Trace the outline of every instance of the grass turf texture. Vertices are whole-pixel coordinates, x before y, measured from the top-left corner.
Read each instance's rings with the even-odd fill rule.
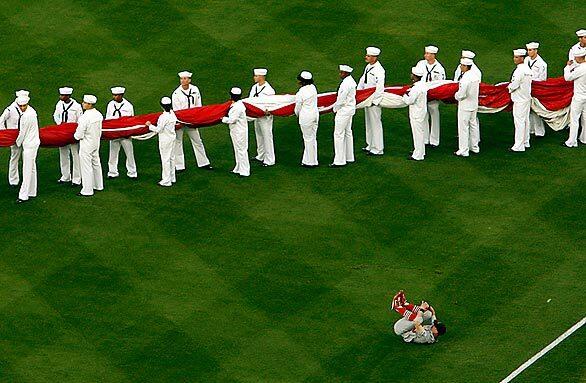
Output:
[[[29,382],[338,381],[372,381],[497,382],[581,318],[586,311],[584,288],[584,202],[586,150],[566,150],[559,145],[567,135],[550,131],[523,155],[506,152],[514,137],[511,114],[481,115],[482,154],[465,160],[450,155],[456,146],[455,106],[442,106],[442,147],[430,151],[423,164],[404,160],[412,145],[406,110],[384,110],[386,153],[381,159],[357,155],[357,163],[343,169],[327,169],[332,156],[332,115],[321,117],[318,140],[321,168],[310,170],[299,167],[302,149],[299,129],[294,118],[275,119],[276,167],[266,169],[253,164],[252,177],[242,181],[229,173],[234,161],[227,127],[221,125],[201,130],[215,172],[197,170],[189,143],[184,144],[188,167],[172,189],[159,189],[160,164],[156,140],[134,143],[140,179],[105,181],[105,191],[88,200],[75,197],[76,190],[56,184],[59,173],[57,149],[39,150],[39,197],[26,205],[15,206],[16,192],[0,181],[0,380]],[[158,110],[158,99],[176,88],[178,70],[192,69],[205,103],[224,102],[230,86],[250,87],[252,67],[268,66],[270,81],[279,94],[296,92],[295,75],[302,69],[313,70],[319,91],[336,89],[338,63],[354,65],[357,79],[363,70],[363,48],[374,43],[382,48],[388,84],[407,83],[411,66],[421,57],[424,44],[438,44],[441,60],[451,77],[461,49],[474,49],[486,83],[506,81],[513,68],[511,50],[531,40],[539,40],[552,77],[560,75],[576,30],[584,25],[577,3],[567,1],[421,2],[414,6],[395,1],[277,2],[212,1],[72,2],[56,0],[31,2],[5,1],[0,4],[0,30],[3,35],[0,100],[8,105],[15,89],[28,88],[43,125],[50,124],[58,86],[72,84],[78,101],[83,93],[96,93],[103,112],[111,85],[124,84],[139,114]],[[397,315],[386,310],[390,297],[402,287],[411,299],[429,299],[448,326],[448,334],[432,347],[406,345],[390,332]],[[582,329],[519,377],[520,382],[583,381],[585,372],[579,351],[585,346]],[[354,122],[357,151],[364,141],[363,112],[358,112]],[[0,177],[6,179],[8,148],[0,150]],[[106,168],[107,144],[103,142],[101,159]],[[251,129],[250,154],[255,147]]]

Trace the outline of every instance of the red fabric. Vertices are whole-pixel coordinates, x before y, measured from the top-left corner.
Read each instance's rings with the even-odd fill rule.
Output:
[[[532,95],[539,100],[549,110],[560,110],[570,105],[573,94],[573,82],[567,82],[562,78],[554,78],[541,82],[533,82]],[[149,121],[155,123],[160,113],[149,114],[104,121],[102,138],[106,140],[142,135],[148,132],[144,122]],[[231,103],[225,103],[194,108],[176,112],[177,118],[182,122],[192,127],[204,127],[219,124],[228,111]],[[76,142],[73,137],[77,124],[69,123],[57,126],[53,125],[47,126],[40,129],[41,146],[48,147],[59,147]],[[512,105],[506,84],[495,85],[481,84],[480,89],[479,105],[496,109]],[[428,100],[440,100],[446,103],[455,103],[454,96],[458,88],[458,83],[450,83],[428,90]],[[0,148],[14,145],[18,132],[14,130],[0,130]],[[336,93],[319,95],[318,100],[318,107],[329,107],[335,102]],[[276,116],[290,116],[294,114],[294,104],[289,104],[270,112]],[[358,104],[372,95],[374,88],[357,91],[356,98]],[[256,107],[245,103],[249,117],[260,117],[264,115],[263,111]],[[402,96],[411,86],[399,86],[385,89],[386,92]],[[321,113],[331,112],[328,110]]]

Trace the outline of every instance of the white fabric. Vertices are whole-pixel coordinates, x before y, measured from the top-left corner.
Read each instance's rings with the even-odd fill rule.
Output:
[[[273,138],[273,116],[265,116],[255,119],[254,122],[255,134],[257,146],[257,154],[256,159],[269,166],[275,164],[275,156]],[[275,91],[269,83],[265,81],[262,85],[255,83],[252,87],[250,91],[249,97],[256,99],[275,95]],[[260,109],[267,110],[269,109],[266,107]]]
[[[257,68],[253,70],[254,75],[259,75],[266,76],[268,72],[268,70],[264,68]]]
[[[183,131],[185,129],[190,139],[194,152],[196,158],[197,166],[202,167],[209,165],[210,162],[206,154],[204,145],[197,128],[183,128],[176,131],[175,156],[175,160],[176,170],[185,170],[185,162],[183,146]],[[189,84],[188,89],[184,89],[181,85],[172,93],[172,106],[174,111],[182,110],[202,106],[201,94],[198,88],[194,84]]]
[[[111,89],[111,93],[114,95],[121,95],[125,93],[126,92],[126,88],[118,86],[119,87],[112,87]]]
[[[222,122],[229,125],[230,135],[232,140],[235,157],[235,166],[232,172],[246,177],[250,175],[250,165],[248,157],[248,128],[246,112],[246,108],[241,100],[232,104],[228,113],[228,116],[223,118]]]
[[[334,158],[333,163],[336,165],[345,165],[349,162],[355,162],[354,153],[353,137],[352,126],[353,116],[336,113],[334,120],[334,131],[333,135],[334,141]]]
[[[381,52],[381,51],[379,48],[375,47],[367,47],[366,50],[366,54],[372,56],[379,56]]]
[[[473,63],[472,66],[473,67],[469,70],[473,73],[475,73],[476,77],[480,79],[481,83],[482,81],[482,73],[475,63]],[[461,71],[460,65],[458,65],[455,71],[454,76],[454,81],[458,81],[462,72]]]
[[[435,46],[426,46],[425,48],[425,52],[428,53],[437,54],[439,50],[440,49]]]
[[[575,44],[569,49],[568,56],[568,60],[570,61],[574,61],[575,59],[575,51],[581,48],[581,46],[579,42]]]
[[[569,112],[570,108],[569,106],[560,110],[555,111],[551,111],[545,108],[537,98],[533,98],[531,106],[532,111],[540,117],[544,121],[555,131],[559,131],[567,127],[570,121],[570,114]]]
[[[191,78],[193,74],[194,73],[192,73],[188,71],[183,71],[178,73],[178,77],[183,78]]]
[[[574,81],[574,98],[581,100],[586,98],[586,63],[579,64],[575,63],[570,66],[566,66],[564,69],[564,77],[566,81]]]
[[[300,73],[300,77],[303,79],[307,80],[311,80],[313,77],[312,73],[308,71],[303,71]]]
[[[538,49],[540,45],[538,42],[533,42],[526,44],[526,48],[529,50],[530,49]]]
[[[356,91],[357,85],[355,81],[352,76],[348,75],[341,82],[338,89],[336,100],[333,106],[333,112],[341,115],[352,116],[355,114],[356,104]]]
[[[527,53],[526,49],[516,49],[514,50],[513,51],[513,55],[516,56],[525,56]]]
[[[465,58],[474,59],[476,55],[475,54],[474,52],[467,50],[462,50],[461,55],[462,58]]]
[[[458,102],[458,138],[459,148],[456,154],[464,157],[468,156],[470,151],[477,153],[479,152],[479,144],[480,138],[479,127],[477,121],[477,116],[480,81],[474,72],[470,70],[465,72],[459,83],[459,88],[454,97]]]
[[[120,138],[118,139],[110,140],[109,146],[108,177],[119,177],[118,167],[120,147],[123,148],[126,158],[127,177],[134,178],[138,177],[136,163],[134,155],[132,140],[131,138]],[[134,108],[131,102],[124,98],[119,102],[112,100],[107,104],[106,118],[107,120],[116,119],[123,117],[127,117],[134,116]]]
[[[175,170],[175,158],[174,153],[176,135],[175,130],[177,119],[173,111],[168,112],[163,112],[159,117],[156,125],[150,125],[149,130],[158,134],[159,140],[159,149],[162,167],[162,175],[159,184],[163,186],[171,186],[176,181]]]
[[[423,160],[425,156],[425,131],[427,115],[427,85],[422,81],[418,81],[413,86],[403,97],[403,101],[409,106],[409,115],[414,147],[412,158],[416,160]]]
[[[242,93],[242,89],[237,87],[233,87],[232,89],[231,87],[230,93],[233,95],[241,95]]]
[[[351,73],[353,72],[353,68],[347,65],[339,65],[339,70],[344,72]]]
[[[78,125],[73,138],[80,141],[79,146],[79,150],[81,169],[82,187],[81,194],[86,196],[93,195],[95,190],[103,190],[103,181],[102,170],[99,155],[100,140],[101,136],[103,117],[100,112],[93,108],[85,111],[78,121]]]

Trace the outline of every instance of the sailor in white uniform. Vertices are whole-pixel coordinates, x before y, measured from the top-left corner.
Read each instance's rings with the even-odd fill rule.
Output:
[[[340,167],[355,161],[354,155],[352,123],[356,108],[356,91],[357,85],[351,74],[354,69],[347,65],[339,65],[340,77],[342,80],[338,88],[336,101],[333,106],[333,111],[335,115],[334,121],[335,125],[334,130],[334,160],[330,167]]]
[[[163,97],[160,102],[163,112],[158,119],[156,125],[154,125],[149,121],[146,122],[146,126],[152,131],[158,134],[159,140],[159,149],[162,167],[162,176],[161,180],[158,184],[164,187],[169,187],[176,182],[175,172],[174,155],[176,133],[176,128],[177,120],[172,109],[172,100],[168,97]]]
[[[436,46],[426,46],[424,52],[424,60],[421,60],[417,63],[416,67],[423,69],[425,74],[421,81],[428,83],[433,81],[444,80],[446,79],[446,73],[444,68],[440,62],[435,58],[439,50]],[[440,140],[440,116],[439,107],[440,103],[437,99],[433,101],[428,101],[427,112],[425,131],[425,145],[429,144],[433,147],[438,147]]]
[[[75,186],[81,185],[81,177],[79,153],[79,143],[72,143],[59,148],[61,176],[57,183],[71,183]],[[55,107],[53,118],[56,125],[60,125],[64,123],[76,123],[83,113],[82,107],[76,100],[71,97],[73,90],[71,87],[63,87],[59,89],[59,100]]]
[[[414,147],[412,154],[407,158],[411,160],[422,161],[425,157],[425,128],[427,116],[427,108],[429,104],[427,102],[427,84],[423,79],[426,74],[424,69],[416,66],[411,69],[411,79],[414,85],[403,96],[403,100],[409,107],[409,115]]]
[[[359,90],[371,88],[376,88],[372,97],[372,106],[364,108],[365,114],[366,146],[362,149],[368,155],[384,155],[384,141],[382,119],[382,110],[379,105],[382,100],[385,84],[385,70],[379,61],[380,49],[376,47],[367,47],[366,52],[365,60],[368,64],[366,66],[363,74],[359,81],[357,88]]]
[[[515,138],[514,145],[509,150],[513,152],[524,152],[526,148],[530,148],[529,137],[529,116],[532,98],[531,100],[532,71],[525,63],[525,58],[527,53],[525,49],[515,49],[513,52],[514,58],[514,62],[517,66],[512,75],[508,88],[513,104],[513,114],[515,129]]]
[[[273,116],[267,112],[265,116],[257,118],[254,121],[255,134],[257,146],[257,155],[253,158],[257,161],[261,162],[263,166],[267,167],[275,164],[275,155],[273,139]],[[275,91],[266,79],[268,71],[266,68],[257,68],[253,70],[255,83],[251,89],[249,94],[249,98],[269,96],[275,95]]]
[[[470,152],[479,153],[480,150],[478,145],[479,139],[479,129],[476,123],[477,119],[480,78],[478,78],[477,73],[472,70],[473,61],[470,59],[461,59],[461,74],[459,84],[459,88],[454,97],[458,102],[458,139],[459,149],[453,154],[463,157],[468,157]]]
[[[304,150],[301,165],[308,168],[318,167],[317,133],[319,121],[319,112],[317,98],[317,90],[315,86],[312,73],[308,71],[302,71],[297,77],[300,87],[296,95],[296,100],[294,112],[297,115],[304,142]]]
[[[231,140],[232,140],[235,157],[235,166],[232,172],[239,175],[241,177],[246,177],[250,176],[250,165],[248,155],[248,125],[246,113],[246,108],[241,100],[242,90],[237,87],[233,87],[230,91],[230,97],[232,102],[227,116],[222,118],[222,122],[229,126]]]
[[[108,168],[108,179],[117,178],[119,175],[118,166],[119,154],[121,146],[124,151],[126,158],[127,177],[134,179],[138,178],[136,163],[133,148],[132,138],[119,138],[110,140]],[[106,115],[105,119],[108,120],[134,116],[134,108],[131,102],[124,97],[126,89],[120,86],[116,86],[111,89],[113,99],[107,105]]]
[[[210,162],[206,154],[204,145],[197,128],[193,128],[183,124],[183,128],[176,130],[175,164],[177,172],[185,170],[185,161],[183,147],[183,131],[185,130],[190,139],[194,152],[198,168],[212,169]],[[193,74],[187,71],[183,71],[178,74],[180,81],[180,86],[172,93],[172,103],[174,112],[202,106],[201,94],[197,86],[191,83]]]
[[[18,107],[15,99],[9,106],[5,108],[3,112],[0,116],[0,129],[18,129],[18,121],[22,113]],[[10,148],[10,155],[8,177],[10,187],[14,188],[18,187],[20,180],[18,167],[22,149],[16,145],[12,145]],[[29,91],[25,90],[20,90],[15,93],[16,98],[21,97],[29,97]]]
[[[15,145],[22,149],[23,166],[22,175],[22,182],[17,201],[17,203],[21,203],[37,196],[37,181],[36,160],[38,149],[40,144],[38,120],[36,111],[28,105],[30,99],[27,95],[16,98],[16,103],[21,113],[19,116],[18,125],[19,132]]]
[[[563,145],[567,147],[578,147],[578,131],[581,120],[582,130],[579,140],[586,145],[586,65],[585,60],[586,52],[586,48],[579,48],[574,51],[574,59],[572,62],[568,61],[567,65],[564,69],[564,75],[565,81],[574,81],[574,93],[570,107],[570,130],[568,139]]]
[[[543,81],[547,80],[548,72],[548,68],[547,64],[539,54],[538,52],[539,46],[539,42],[531,42],[526,45],[528,55],[525,59],[525,64],[532,70],[533,76],[533,81]],[[535,113],[531,110],[530,115],[530,133],[533,133],[537,137],[543,137],[545,134],[545,125],[543,120]]]
[[[103,190],[103,179],[102,170],[99,153],[103,116],[95,107],[97,99],[94,95],[84,95],[82,105],[84,112],[78,121],[78,125],[73,138],[79,141],[82,185],[82,190],[77,194],[80,196],[92,196],[96,190],[99,191]]]

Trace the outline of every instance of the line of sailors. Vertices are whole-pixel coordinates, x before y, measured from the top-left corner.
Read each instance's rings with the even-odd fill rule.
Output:
[[[361,149],[368,155],[379,156],[384,154],[384,146],[381,103],[384,97],[385,71],[379,60],[381,49],[368,46],[365,57],[366,65],[358,84],[352,77],[353,68],[347,65],[339,65],[340,81],[334,106],[334,159],[330,167],[340,167],[355,161],[352,122],[356,107],[356,90],[374,88],[371,105],[365,108],[366,146]],[[84,95],[82,105],[72,98],[73,89],[69,87],[59,88],[59,97],[53,117],[56,124],[78,123],[74,138],[80,142],[59,148],[61,176],[57,182],[83,186],[79,195],[90,196],[103,188],[102,170],[99,155],[99,149],[103,116],[95,107],[98,98],[92,95]],[[183,132],[186,131],[192,145],[198,167],[212,170],[198,128],[177,122],[174,111],[202,106],[201,94],[197,86],[191,83],[192,72],[179,72],[180,84],[170,97],[160,99],[163,112],[156,123],[146,122],[150,130],[158,134],[162,168],[161,186],[171,186],[176,180],[175,173],[185,170],[185,158],[183,148]],[[407,158],[418,161],[425,159],[425,146],[436,147],[440,144],[440,124],[439,101],[427,101],[428,82],[446,79],[445,69],[436,58],[439,50],[436,46],[426,46],[424,52],[424,58],[411,69],[412,87],[402,98],[408,106],[415,150]],[[530,147],[530,134],[542,137],[545,133],[544,121],[531,111],[531,82],[547,80],[547,64],[538,53],[539,43],[531,42],[523,49],[513,50],[513,60],[516,66],[508,87],[513,105],[515,139],[510,151],[521,152]],[[19,129],[19,136],[11,150],[8,179],[12,188],[19,185],[18,163],[22,152],[23,164],[23,178],[17,202],[23,202],[36,196],[36,153],[40,144],[36,111],[29,105],[30,95],[27,90],[16,91],[16,99],[0,116],[0,128]],[[475,52],[464,50],[453,78],[460,84],[454,98],[458,101],[458,150],[453,154],[463,157],[479,152],[480,128],[477,115],[479,90],[482,74],[474,62]],[[586,30],[580,30],[576,32],[579,42],[570,48],[567,65],[564,69],[565,80],[574,82],[574,93],[570,109],[570,133],[563,145],[567,147],[578,147],[578,139],[586,145],[586,64]],[[302,71],[297,77],[299,89],[295,97],[295,107],[304,143],[301,165],[309,168],[318,167],[317,132],[319,123],[318,94],[311,71]],[[242,177],[250,176],[250,166],[248,154],[248,125],[240,87],[230,89],[230,97],[233,102],[222,122],[228,124],[233,145],[236,165],[232,172]],[[265,116],[254,120],[257,154],[253,159],[267,167],[276,164],[273,140],[273,117],[267,109]],[[127,176],[133,180],[138,177],[131,138],[110,140],[108,167],[108,178],[119,177],[118,163],[120,148],[125,152]],[[112,87],[112,100],[108,103],[105,119],[114,119],[134,115],[134,106],[124,97],[126,89],[122,87]],[[258,68],[254,70],[254,83],[248,97],[274,96],[275,91],[266,79],[268,69]],[[580,123],[583,128],[578,138]]]

